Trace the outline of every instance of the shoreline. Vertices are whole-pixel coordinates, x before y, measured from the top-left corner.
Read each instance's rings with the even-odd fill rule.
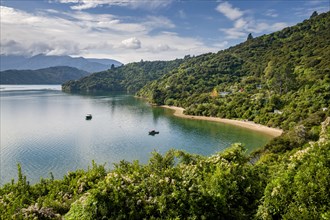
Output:
[[[277,137],[281,135],[283,132],[283,130],[275,128],[273,128],[258,124],[255,123],[250,121],[242,121],[238,120],[221,118],[215,117],[200,116],[188,115],[183,114],[184,108],[173,106],[163,105],[159,107],[174,110],[173,116],[184,118],[196,120],[202,120],[222,123],[229,124],[245,128],[263,133],[273,137]]]

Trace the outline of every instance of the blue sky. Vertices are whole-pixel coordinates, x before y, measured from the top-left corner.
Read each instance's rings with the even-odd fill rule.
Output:
[[[81,56],[91,58],[111,58],[125,63],[142,60],[169,60],[182,57],[189,54],[194,55],[210,52],[216,52],[245,41],[249,32],[255,37],[273,32],[298,23],[310,17],[313,11],[320,13],[329,11],[330,6],[329,0],[313,0],[297,1],[293,0],[281,1],[250,1],[246,0],[222,1],[184,0],[179,1],[171,0],[47,0],[32,1],[26,0],[1,0],[0,14],[1,18],[1,54],[17,54],[29,56],[39,54]]]

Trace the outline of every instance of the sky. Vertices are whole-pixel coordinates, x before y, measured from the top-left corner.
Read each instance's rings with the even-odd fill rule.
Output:
[[[38,54],[53,55],[69,55],[75,57],[115,59],[123,63],[135,62],[142,60],[170,60],[178,58],[182,58],[186,55],[197,55],[212,52],[216,52],[245,41],[250,32],[255,37],[271,33],[296,24],[310,17],[314,10],[320,13],[329,11],[330,5],[330,0],[258,0],[254,1],[244,0],[227,1],[185,0],[50,0],[19,0],[1,0],[0,11],[0,26],[1,54],[33,56]]]

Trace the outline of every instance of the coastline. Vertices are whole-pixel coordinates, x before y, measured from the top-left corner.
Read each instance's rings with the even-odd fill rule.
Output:
[[[277,137],[281,135],[283,132],[283,130],[275,128],[272,128],[249,121],[242,121],[238,120],[221,118],[215,117],[200,116],[188,115],[183,114],[184,108],[173,106],[163,105],[159,107],[161,107],[169,109],[174,110],[174,111],[173,115],[178,117],[196,120],[203,120],[217,122],[229,124],[245,128],[263,133],[273,137]]]

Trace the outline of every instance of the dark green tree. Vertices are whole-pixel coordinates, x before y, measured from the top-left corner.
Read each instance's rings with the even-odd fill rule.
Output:
[[[253,38],[252,33],[249,33],[248,38],[247,36],[247,40],[252,40]]]
[[[314,17],[318,16],[318,15],[317,11],[314,11],[310,17],[310,18],[314,18]]]

